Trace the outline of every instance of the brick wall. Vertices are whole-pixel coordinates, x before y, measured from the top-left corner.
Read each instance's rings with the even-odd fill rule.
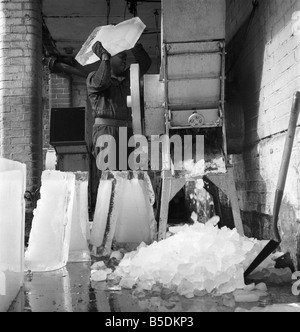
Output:
[[[50,79],[50,104],[51,108],[59,108],[72,107],[72,80],[71,76],[69,76],[62,74],[51,74]]]
[[[41,5],[39,0],[1,0],[0,3],[0,156],[21,162],[26,163],[27,167],[27,189],[31,190],[39,184],[42,167],[41,101],[42,53],[42,35],[41,12]]]
[[[63,108],[72,107],[73,103],[72,86],[72,77],[62,74],[51,73],[48,67],[44,65],[43,70],[43,80],[42,84],[43,92],[43,105],[42,110],[43,108],[43,168],[45,167],[45,163],[46,155],[48,149],[53,148],[50,143],[50,124],[51,108]]]
[[[72,98],[74,107],[87,107],[87,96],[86,81],[84,78],[77,76],[73,76],[72,84],[72,88],[73,96]]]
[[[244,154],[234,157],[234,163],[236,182],[247,235],[270,240],[272,231],[271,219],[277,182],[292,103],[293,94],[300,89],[300,37],[292,35],[292,13],[300,10],[300,2],[296,0],[258,0],[259,5],[251,21],[252,0],[227,0],[227,21],[228,69],[227,78],[235,83],[242,99],[244,111],[246,132]],[[300,132],[298,128],[293,150],[280,216],[280,226],[282,238],[282,251],[291,253],[294,263],[300,265],[300,164]]]
[[[50,141],[50,74],[51,76],[50,71],[48,67],[47,66],[43,66],[43,74],[42,87],[43,115],[43,170],[45,167],[45,163],[46,153],[49,148],[51,148]]]

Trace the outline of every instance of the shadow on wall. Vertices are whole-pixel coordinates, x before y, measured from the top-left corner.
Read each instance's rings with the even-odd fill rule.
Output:
[[[259,100],[262,76],[265,47],[266,41],[262,32],[259,35],[259,40],[254,35],[258,34],[257,27],[254,22],[258,14],[258,7],[253,7],[252,11],[245,20],[238,31],[234,36],[227,44],[227,67],[226,74],[228,82],[236,90],[241,102],[244,119],[245,132],[243,154],[233,156],[235,171],[236,186],[242,206],[242,217],[246,236],[258,238],[258,239],[269,238],[270,234],[270,225],[271,217],[263,214],[263,205],[266,200],[266,184],[260,173],[260,156],[258,146],[259,138],[257,130],[258,126],[258,119],[260,104]],[[227,99],[227,103],[232,102]]]
[[[258,7],[254,7],[235,36],[227,44],[227,78],[229,82],[235,85],[243,104],[245,127],[245,140],[243,153],[234,157],[236,185],[241,202],[242,214],[246,235],[260,239],[270,240],[273,235],[272,222],[273,206],[281,159],[279,159],[283,151],[278,151],[278,155],[266,152],[272,151],[273,143],[271,133],[275,134],[281,130],[274,130],[274,123],[271,118],[274,106],[272,91],[262,94],[262,89],[269,88],[271,79],[276,80],[277,69],[267,53],[267,46],[270,42],[270,33],[271,27],[273,40],[282,28],[279,24],[273,27],[266,21],[270,15],[272,1],[267,1],[260,1]],[[299,263],[299,241],[300,227],[296,220],[295,206],[286,201],[282,202],[280,220],[282,225],[283,239],[281,246],[282,251],[289,252],[295,265]],[[284,13],[277,11],[278,21]],[[284,107],[282,114],[288,110]],[[286,97],[282,94],[282,98]]]

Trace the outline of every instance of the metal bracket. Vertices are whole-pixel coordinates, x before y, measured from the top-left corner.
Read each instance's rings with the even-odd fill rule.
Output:
[[[195,113],[190,116],[188,120],[188,123],[194,128],[198,128],[202,127],[205,123],[205,119],[202,115],[195,112]]]

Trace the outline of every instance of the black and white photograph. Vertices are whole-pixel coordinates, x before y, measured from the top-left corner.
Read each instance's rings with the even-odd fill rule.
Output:
[[[133,329],[152,327],[199,328],[204,324],[198,313],[300,312],[300,0],[0,0],[0,312],[23,313],[30,312],[101,313],[97,326],[101,328],[122,327]]]

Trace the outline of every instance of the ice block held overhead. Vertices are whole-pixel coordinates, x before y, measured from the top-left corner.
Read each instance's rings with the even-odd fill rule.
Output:
[[[100,60],[93,52],[92,47],[96,41],[100,41],[105,49],[113,56],[123,51],[133,48],[143,32],[146,26],[138,17],[134,17],[134,18],[124,21],[115,26],[111,25],[103,26],[95,28],[82,47],[75,59],[83,66],[91,64]]]

